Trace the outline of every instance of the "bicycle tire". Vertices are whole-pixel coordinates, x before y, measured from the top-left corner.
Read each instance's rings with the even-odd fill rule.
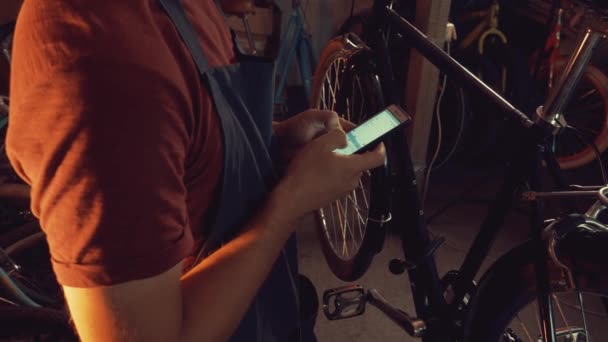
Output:
[[[361,183],[361,187],[354,191],[361,191],[363,199],[369,193],[366,211],[357,213],[357,222],[363,218],[364,223],[359,226],[361,240],[356,251],[345,256],[336,251],[328,226],[336,225],[332,211],[335,203],[339,217],[342,208],[339,203],[344,200],[348,210],[348,200],[341,199],[317,211],[315,215],[318,236],[327,264],[335,276],[344,281],[352,281],[361,277],[369,267],[374,256],[382,249],[386,232],[384,219],[390,217],[389,170],[388,162],[386,166],[372,170],[366,179],[366,184]],[[311,108],[324,108],[326,79],[335,77],[337,84],[353,84],[353,90],[357,79],[365,95],[360,98],[367,101],[366,109],[348,117],[351,110],[344,107],[356,102],[349,102],[349,91],[347,87],[333,89],[334,99],[333,110],[355,123],[360,123],[366,119],[365,115],[372,115],[385,107],[380,84],[372,60],[371,52],[355,34],[349,34],[331,39],[322,52],[313,80],[313,91],[311,101]],[[346,227],[340,231],[346,245]],[[336,73],[328,76],[331,71],[334,65]],[[387,156],[391,155],[387,143]],[[356,201],[353,206],[361,210]],[[345,219],[348,211],[344,210]],[[329,212],[332,216],[330,221]]]
[[[464,341],[481,341],[494,342],[503,341],[503,336],[510,322],[516,320],[521,311],[536,300],[536,284],[534,262],[533,257],[536,248],[530,243],[519,246],[513,250],[510,258],[501,258],[482,278],[470,306],[470,312],[465,322],[465,331]],[[608,296],[608,252],[604,246],[608,241],[608,234],[604,233],[599,234],[576,233],[578,235],[565,242],[566,246],[560,250],[559,257],[561,262],[567,265],[572,272],[576,285],[576,290],[582,292]],[[549,266],[552,293],[561,295],[570,291],[565,284],[563,270],[552,262]],[[559,316],[557,307],[554,311],[555,316]]]
[[[19,266],[19,270],[6,270],[7,272],[11,271],[9,276],[12,282],[27,296],[35,302],[45,307],[61,310],[65,309],[65,305],[61,288],[57,281],[51,265],[47,242],[44,234],[40,229],[37,221],[33,221],[12,229],[0,236],[0,241],[3,241],[2,252]],[[11,297],[17,295],[9,290],[8,295]],[[17,298],[13,298],[22,303],[28,303]],[[2,293],[7,291],[0,287]]]
[[[564,111],[564,118],[568,124],[586,133],[588,139],[592,140],[601,154],[608,149],[608,77],[599,69],[592,65],[587,65],[571,99]],[[576,169],[588,164],[597,158],[592,146],[584,144],[571,132],[566,131],[555,140],[555,151],[558,162],[562,169]],[[566,67],[566,60],[559,60],[555,66],[557,76]],[[586,105],[590,111],[584,111]],[[545,72],[542,77],[546,77]],[[600,124],[599,129],[595,129]]]
[[[1,306],[0,311],[0,340],[5,341],[23,342],[30,341],[40,341],[67,342],[78,341],[78,338],[70,322],[70,318],[65,312],[57,310],[45,308],[17,307],[11,306]]]

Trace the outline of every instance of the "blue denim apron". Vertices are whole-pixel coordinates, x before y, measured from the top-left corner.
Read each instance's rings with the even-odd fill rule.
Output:
[[[258,60],[250,60],[218,68],[210,68],[191,25],[184,12],[179,0],[158,0],[168,14],[195,61],[203,83],[207,86],[220,120],[224,147],[224,161],[220,197],[211,227],[205,231],[205,242],[198,256],[205,256],[239,234],[240,230],[261,206],[277,179],[270,154],[272,135],[272,119],[274,76],[274,64]],[[295,238],[293,235],[284,247],[271,272],[259,291],[253,303],[230,341],[254,341],[263,342],[299,340],[298,310],[299,306],[296,280],[297,272],[297,256]]]

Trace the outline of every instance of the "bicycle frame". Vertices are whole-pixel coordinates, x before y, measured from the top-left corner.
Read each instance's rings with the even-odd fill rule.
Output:
[[[513,204],[513,192],[528,179],[533,190],[540,191],[540,164],[544,158],[558,187],[564,185],[557,162],[550,149],[544,149],[547,140],[559,126],[561,113],[602,35],[590,29],[580,42],[578,50],[573,54],[560,81],[552,90],[544,106],[538,108],[535,122],[530,119],[430,41],[410,23],[390,8],[390,0],[374,1],[376,32],[382,33],[382,24],[389,23],[390,27],[408,38],[412,46],[444,73],[491,100],[496,107],[519,123],[520,136],[510,158],[512,162],[495,201],[492,205],[459,270],[456,282],[452,284],[455,297],[449,305],[445,300],[433,253],[437,244],[430,239],[419,198],[413,164],[408,152],[397,154],[394,162],[404,177],[395,182],[395,192],[403,195],[403,201],[406,205],[393,213],[395,223],[401,226],[400,232],[405,261],[416,266],[408,270],[416,312],[428,325],[427,333],[421,339],[426,342],[450,341],[462,300],[471,289],[474,280]],[[555,327],[549,286],[548,255],[546,245],[541,236],[543,228],[543,201],[537,198],[532,204],[533,212],[530,217],[533,244],[537,246],[535,260],[539,308],[544,342],[556,342]],[[394,89],[389,85],[392,78],[385,40],[376,40],[376,46],[372,46],[380,62],[380,71],[384,89]],[[406,139],[402,136],[393,141],[396,151],[409,151]],[[385,97],[390,101],[398,99],[389,90]]]
[[[301,80],[303,82],[307,100],[310,100],[312,89],[313,69],[317,63],[316,56],[312,51],[312,45],[310,39],[310,34],[305,30],[303,16],[303,11],[299,2],[295,1],[293,5],[293,11],[290,17],[285,34],[282,39],[276,62],[276,68],[279,78],[275,92],[275,104],[285,105],[286,100],[283,95],[283,91],[290,67],[293,63],[293,59],[297,56]]]

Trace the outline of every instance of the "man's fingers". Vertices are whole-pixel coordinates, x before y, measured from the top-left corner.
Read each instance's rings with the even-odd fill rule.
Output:
[[[357,125],[341,117],[339,119],[342,129],[346,132],[348,132],[357,126]]]
[[[334,129],[340,128],[347,132],[357,126],[353,123],[339,116],[338,113],[329,110],[311,109],[312,113],[312,117],[314,117],[314,120],[323,124],[326,131],[328,132]]]
[[[341,122],[340,118],[337,113],[333,112],[326,112],[325,121],[324,120],[326,130],[329,131],[336,129],[341,128]]]
[[[360,160],[359,168],[363,170],[367,170],[375,168],[385,164],[386,158],[386,150],[384,144],[380,143],[372,150],[361,154],[358,159]]]
[[[319,142],[327,149],[332,151],[336,149],[343,148],[347,146],[347,141],[346,134],[341,128],[337,128],[330,131],[326,134],[323,135],[318,138]]]

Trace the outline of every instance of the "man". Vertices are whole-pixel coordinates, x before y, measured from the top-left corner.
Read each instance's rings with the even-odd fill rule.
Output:
[[[228,29],[213,0],[52,1],[27,0],[22,7],[15,34],[10,127],[8,134],[8,153],[15,170],[31,185],[32,208],[48,238],[54,270],[61,285],[79,334],[83,341],[284,341],[291,337],[297,300],[293,301],[293,249],[289,248],[295,220],[355,188],[362,171],[381,165],[385,161],[382,147],[363,155],[341,156],[331,152],[347,143],[336,113],[311,110],[282,123],[274,124],[274,138],[270,137],[269,85],[273,82],[269,66],[236,62]],[[295,152],[282,177],[277,179],[270,164],[271,139]]]

